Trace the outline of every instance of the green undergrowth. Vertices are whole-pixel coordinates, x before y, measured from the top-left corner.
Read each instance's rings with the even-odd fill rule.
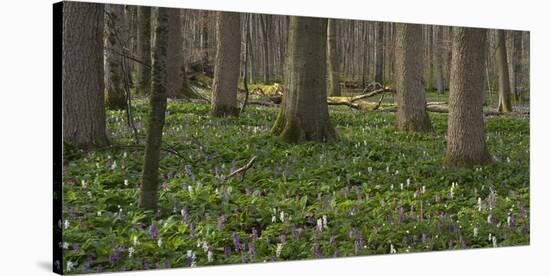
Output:
[[[343,107],[331,108],[331,119],[341,140],[329,145],[310,143],[290,146],[270,134],[278,109],[250,105],[239,118],[211,118],[209,105],[170,100],[168,105],[160,172],[159,209],[157,213],[145,212],[137,208],[143,156],[143,147],[130,147],[132,135],[127,128],[123,111],[108,111],[109,137],[114,146],[109,149],[82,153],[66,161],[63,185],[63,226],[64,270],[69,273],[130,270],[334,257],[525,245],[529,243],[529,121],[525,118],[502,116],[487,118],[486,123],[489,150],[496,161],[488,166],[469,169],[444,167],[447,119],[446,114],[430,114],[435,132],[431,134],[409,134],[395,130],[393,113],[357,112]],[[134,112],[141,142],[145,139],[147,103],[138,99]],[[245,174],[227,178],[230,172],[245,165],[254,155],[257,159]]]

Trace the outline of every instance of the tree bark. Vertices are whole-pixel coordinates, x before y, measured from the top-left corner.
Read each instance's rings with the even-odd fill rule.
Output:
[[[513,31],[513,70],[513,79],[514,79],[512,88],[516,101],[520,100],[522,77],[521,73],[522,69],[521,52],[522,54],[522,33],[519,31]]]
[[[434,26],[435,46],[433,50],[434,70],[435,79],[437,92],[440,93],[444,93],[445,86],[444,77],[443,61],[444,57],[443,40],[443,28],[439,26]]]
[[[337,45],[339,38],[337,34],[336,25],[336,21],[333,19],[328,19],[327,29],[328,37],[327,45],[328,51],[328,57],[327,61],[328,75],[327,73],[328,81],[327,83],[328,87],[328,94],[332,96],[341,96],[339,78],[339,58],[338,54]]]
[[[291,143],[298,143],[306,141],[332,142],[337,139],[336,133],[330,121],[328,112],[326,87],[327,19],[290,16],[289,33],[285,75],[285,92],[280,112],[272,130],[275,135],[279,135],[284,141]]]
[[[137,45],[138,49],[138,57],[142,63],[137,64],[138,69],[137,72],[137,92],[143,95],[149,95],[151,90],[151,8],[143,6],[138,6],[138,41]]]
[[[103,64],[104,60],[103,53],[103,31],[104,27],[103,4],[72,2],[64,2],[63,4],[62,81],[63,115],[63,139],[76,146],[85,148],[105,146],[108,142],[106,131],[106,123],[104,99]]]
[[[106,77],[105,82],[107,95],[106,102],[106,106],[111,109],[120,110],[124,109],[126,106],[126,98],[124,90],[124,78],[122,70],[122,54],[126,52],[123,48],[121,36],[123,23],[124,8],[123,5],[105,5],[106,14],[105,19],[105,24],[107,37],[105,43],[106,46],[105,53],[106,60],[105,65],[105,71]]]
[[[430,119],[426,111],[426,103],[424,87],[422,81],[423,76],[424,42],[422,32],[422,26],[417,24],[396,24],[396,42],[395,46],[396,68],[395,74],[397,111],[396,118],[397,128],[404,131],[419,132],[429,132],[433,131]]]
[[[499,99],[498,112],[511,112],[512,110],[511,98],[510,83],[509,73],[508,69],[507,52],[505,40],[505,35],[503,30],[496,30],[497,49],[496,56],[497,66],[499,85]]]
[[[239,112],[237,104],[237,88],[239,75],[241,39],[240,18],[240,14],[231,12],[218,12],[216,25],[217,45],[217,50],[215,62],[211,114],[216,117],[233,116],[237,116]]]
[[[383,51],[384,41],[384,33],[383,22],[376,22],[376,32],[375,37],[376,35],[375,48],[375,66],[374,81],[382,84],[383,82],[383,69],[384,55]]]
[[[177,8],[172,8],[168,9],[169,16],[168,25],[168,37],[167,60],[167,96],[171,98],[196,98],[196,94],[191,89],[185,70],[183,43],[183,36],[181,18],[181,9]]]
[[[168,23],[169,11],[165,8],[158,8],[158,12],[155,33],[155,39],[153,47],[152,67],[152,90],[150,102],[151,109],[150,112],[145,152],[140,201],[141,208],[155,210],[157,206],[157,194],[159,178],[159,164],[163,129],[165,117],[167,92],[166,90],[167,84],[167,59],[168,37]]]
[[[453,41],[450,85],[447,146],[446,163],[452,166],[465,166],[482,165],[492,162],[487,148],[483,117],[483,104],[484,92],[483,88],[484,78],[486,47],[486,30],[482,29],[456,27],[453,31]]]

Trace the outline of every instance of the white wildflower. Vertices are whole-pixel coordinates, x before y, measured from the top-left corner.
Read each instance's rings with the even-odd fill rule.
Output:
[[[323,222],[321,218],[317,220],[317,227],[319,230],[320,231],[321,231],[323,224]]]
[[[327,226],[328,222],[328,219],[326,215],[323,215],[322,219],[323,221],[323,227],[326,229],[328,229],[328,224]]]
[[[279,258],[283,248],[283,244],[282,243],[278,243],[276,249],[276,257]]]
[[[193,193],[193,189],[192,185],[188,185],[187,189],[188,187],[188,191],[189,193],[191,197]]]
[[[395,175],[398,175],[399,174],[399,170],[396,170],[395,173]]]
[[[64,224],[64,228],[67,229],[68,228],[70,224],[68,220],[66,219],[65,218]]]
[[[210,249],[207,254],[207,258],[209,263],[213,262],[213,253]]]
[[[393,244],[390,244],[390,254],[395,254],[396,252],[396,250]]]
[[[391,184],[390,189],[393,190],[394,186],[395,185]]]
[[[64,249],[68,249],[70,245],[68,242],[63,242],[62,247]]]
[[[101,210],[100,212],[99,210],[97,213],[97,216],[101,216],[102,214]]]
[[[123,158],[127,158],[127,152],[124,152],[123,154]]]
[[[134,236],[133,241],[133,245],[136,246],[137,246],[139,242],[138,243],[138,239],[137,236]]]
[[[406,183],[406,184],[408,188],[410,184],[410,180],[408,177]]]
[[[488,238],[489,241],[492,241],[492,235],[493,234],[489,233]]]
[[[368,167],[368,172],[371,173],[372,173],[373,170],[372,167]]]
[[[402,183],[400,183],[400,189],[403,190],[404,188],[404,184]]]
[[[386,173],[389,173],[389,166],[387,166],[386,169]]]
[[[509,227],[511,223],[511,217],[509,213],[507,217],[507,223]]]
[[[157,242],[158,247],[161,247],[163,242],[162,243],[162,239],[160,237]]]
[[[284,222],[285,215],[284,211],[281,211],[280,213],[280,217],[279,217],[282,223],[283,222]]]
[[[480,197],[478,197],[478,202],[477,200],[478,204],[478,212],[481,212],[482,206],[482,202]]]
[[[128,254],[129,258],[132,258],[134,253],[135,253],[135,251],[134,247],[130,247],[128,250]]]
[[[117,164],[115,160],[111,166],[111,169],[114,170],[117,168]]]
[[[276,216],[274,215],[272,215],[272,222],[275,223],[276,221]]]
[[[492,216],[490,213],[487,218],[487,223],[491,223]]]
[[[493,247],[497,247],[497,241],[496,236],[493,236],[492,239]]]
[[[83,188],[87,188],[88,186],[86,181],[85,180],[81,180],[81,184]]]
[[[74,263],[70,261],[68,261],[67,264],[67,272],[69,272],[73,270],[74,268]]]
[[[126,178],[124,181],[124,185],[127,186],[128,186],[128,181]]]
[[[478,227],[475,227],[473,230],[473,237],[477,237],[478,235],[479,230]]]
[[[422,193],[424,194],[426,191],[426,187],[424,186],[422,186]]]

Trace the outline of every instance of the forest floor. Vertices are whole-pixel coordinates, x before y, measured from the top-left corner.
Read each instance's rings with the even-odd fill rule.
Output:
[[[435,134],[409,134],[394,130],[394,113],[355,111],[343,106],[331,107],[331,119],[341,140],[329,145],[310,143],[295,145],[285,144],[269,133],[279,109],[269,107],[251,106],[238,118],[211,118],[208,104],[169,100],[160,166],[162,184],[160,188],[158,213],[145,212],[137,208],[144,146],[132,146],[132,134],[126,125],[124,112],[108,111],[108,130],[113,147],[89,152],[67,149],[63,186],[63,243],[65,261],[72,263],[68,273],[127,270],[305,259],[315,258],[525,245],[529,245],[529,117],[499,116],[486,118],[486,129],[489,149],[495,160],[490,166],[470,168],[447,168],[443,163],[446,147],[447,114],[430,113]],[[137,99],[134,110],[140,142],[144,141],[148,106],[145,100]],[[245,165],[255,155],[256,160],[244,175],[226,178],[232,171]]]

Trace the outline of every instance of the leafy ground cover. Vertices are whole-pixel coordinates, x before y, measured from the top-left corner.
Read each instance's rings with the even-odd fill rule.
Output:
[[[208,115],[209,105],[169,100],[161,164],[162,185],[159,190],[159,210],[155,213],[141,211],[137,206],[144,147],[131,146],[131,133],[126,126],[124,112],[108,111],[108,126],[113,147],[91,152],[67,151],[63,186],[63,219],[59,226],[63,228],[64,270],[69,273],[79,273],[290,260],[347,256],[525,245],[529,244],[529,118],[501,116],[487,118],[486,125],[489,150],[496,160],[492,165],[467,169],[446,167],[443,162],[446,146],[447,114],[430,114],[436,133],[428,135],[409,134],[393,129],[394,113],[356,112],[345,107],[331,107],[331,117],[341,141],[328,145],[309,143],[298,145],[285,144],[269,133],[278,110],[274,108],[251,106],[238,118],[213,119]],[[146,101],[138,100],[135,110],[138,132],[143,142],[148,107]],[[245,165],[253,155],[257,160],[244,176],[226,177],[234,170]]]

